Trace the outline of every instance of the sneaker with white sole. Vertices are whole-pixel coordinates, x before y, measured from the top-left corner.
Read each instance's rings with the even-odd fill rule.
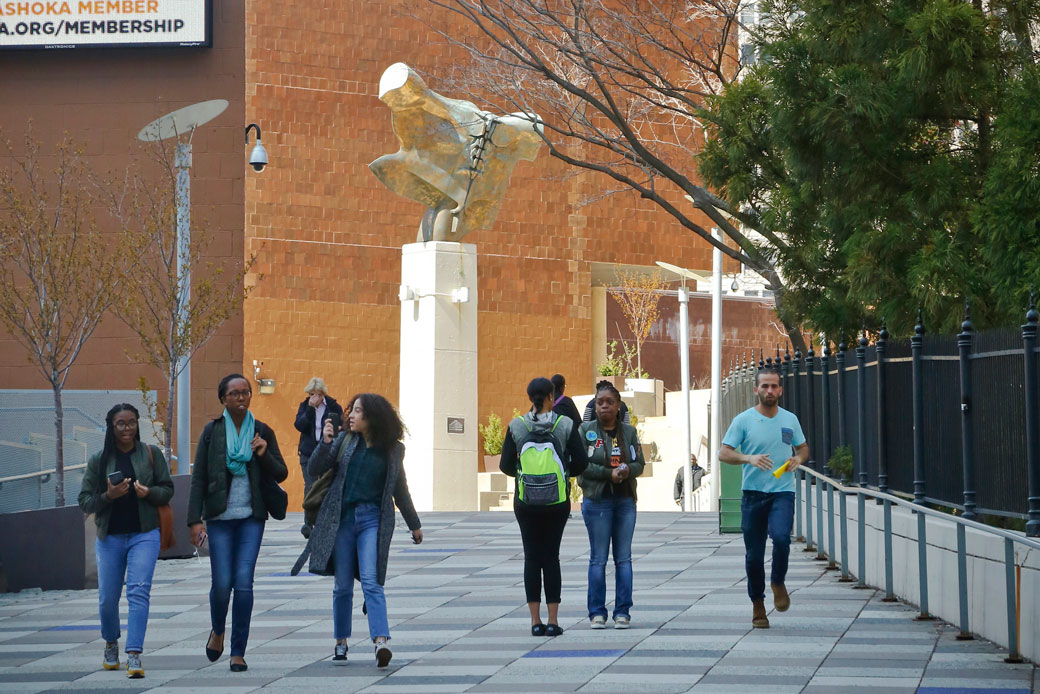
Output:
[[[606,617],[602,615],[595,615],[590,620],[590,629],[602,629],[606,628]]]
[[[387,667],[392,657],[392,651],[389,644],[385,642],[380,642],[375,645],[375,654],[377,667],[382,668]]]
[[[348,652],[348,648],[347,644],[335,643],[334,654],[332,661],[334,665],[346,665],[348,662],[347,654]]]
[[[103,668],[106,670],[116,670],[120,668],[119,655],[119,649],[118,642],[106,642],[103,657]]]
[[[126,667],[127,673],[127,677],[131,679],[139,679],[144,678],[145,674],[141,661],[140,654],[136,653],[127,653],[127,663]]]
[[[626,615],[619,615],[614,618],[614,629],[628,629],[630,626],[630,617]]]

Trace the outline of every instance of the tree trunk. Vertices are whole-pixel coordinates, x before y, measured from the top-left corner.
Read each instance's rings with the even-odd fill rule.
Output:
[[[61,507],[65,506],[64,481],[64,461],[63,438],[63,412],[61,392],[61,387],[55,381],[52,385],[55,409],[56,445],[55,474],[55,507]]]
[[[164,428],[164,452],[172,474],[179,474],[180,450],[176,461],[172,456],[172,441],[173,415],[176,403],[176,361],[172,362],[168,376],[168,390],[167,407],[163,424]]]

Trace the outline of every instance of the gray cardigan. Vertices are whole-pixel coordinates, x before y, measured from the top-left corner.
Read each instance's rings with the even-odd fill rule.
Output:
[[[318,512],[316,521],[306,546],[292,569],[292,575],[298,574],[309,555],[309,572],[319,575],[333,575],[332,555],[341,516],[343,482],[353,453],[360,438],[344,431],[331,443],[321,442],[315,449],[308,462],[308,472],[316,479],[342,460],[342,464],[338,464],[334,478]],[[390,544],[395,527],[395,502],[409,529],[413,531],[419,529],[421,525],[408,490],[403,461],[405,447],[398,441],[387,456],[387,475],[381,500],[378,539],[377,581],[382,586],[385,581]]]

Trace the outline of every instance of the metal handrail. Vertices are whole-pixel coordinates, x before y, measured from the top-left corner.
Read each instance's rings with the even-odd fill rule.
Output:
[[[28,473],[0,478],[0,485],[10,481],[14,481],[49,475],[56,473],[56,469]],[[87,467],[86,463],[76,465],[63,467],[64,472],[81,469]]]
[[[870,497],[884,504],[885,601],[896,601],[893,589],[892,505],[904,507],[917,514],[917,533],[920,598],[920,619],[933,619],[928,610],[927,547],[926,528],[927,516],[954,523],[957,529],[958,579],[960,630],[957,640],[969,640],[973,638],[969,628],[966,529],[970,528],[1002,538],[1004,542],[1005,579],[1009,654],[1005,661],[1011,663],[1022,662],[1018,640],[1018,600],[1014,543],[1040,551],[1040,541],[1032,538],[932,509],[887,493],[860,487],[845,487],[828,476],[802,465],[795,471],[796,515],[796,537],[802,539],[802,481],[805,487],[806,550],[811,551],[814,543],[813,534],[811,477],[816,478],[816,543],[817,559],[829,559],[829,568],[839,568],[835,564],[834,512],[833,493],[838,491],[840,504],[840,567],[843,581],[850,581],[848,557],[846,495],[856,495],[858,506],[858,558],[859,566],[858,587],[865,587],[866,558],[865,541],[866,529],[865,500]],[[828,497],[827,509],[830,553],[826,555],[823,548],[823,500],[824,486]]]

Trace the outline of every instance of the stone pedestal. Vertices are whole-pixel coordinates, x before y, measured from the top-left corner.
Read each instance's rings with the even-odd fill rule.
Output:
[[[400,394],[399,410],[407,428],[405,466],[412,498],[418,511],[477,510],[477,286],[476,245],[451,242],[428,242],[404,245],[402,251]]]

